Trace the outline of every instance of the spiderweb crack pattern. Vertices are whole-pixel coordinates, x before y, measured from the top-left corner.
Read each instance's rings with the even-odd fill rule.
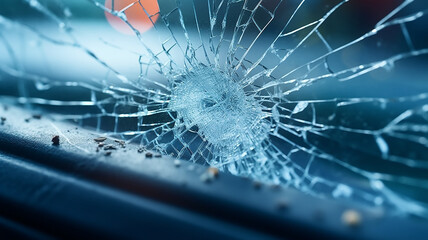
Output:
[[[384,205],[402,212],[427,217],[428,187],[428,87],[407,88],[403,82],[415,68],[415,80],[426,75],[423,66],[427,59],[428,46],[421,36],[428,36],[423,30],[428,20],[428,9],[423,0],[381,1],[376,6],[380,13],[369,20],[361,20],[361,27],[353,26],[355,19],[341,20],[360,7],[364,7],[355,18],[364,18],[363,10],[373,8],[353,0],[294,1],[274,0],[217,0],[159,1],[160,12],[147,17],[159,17],[150,33],[141,33],[127,20],[126,9],[117,11],[98,0],[77,1],[94,11],[107,12],[120,18],[133,30],[137,44],[127,48],[100,36],[97,43],[108,49],[116,49],[133,56],[137,59],[138,76],[120,72],[110,60],[121,56],[102,56],[84,43],[73,26],[73,11],[69,1],[21,0],[48,23],[56,26],[60,36],[44,32],[24,22],[0,14],[0,40],[7,57],[0,66],[1,75],[18,79],[18,102],[47,108],[57,120],[73,120],[114,136],[178,158],[213,166],[236,175],[249,177],[259,181],[290,186],[315,196],[351,199],[372,205]],[[97,62],[105,77],[94,77],[78,80],[61,80],[25,69],[16,46],[7,35],[11,32],[31,36],[37,46],[54,45],[60,49],[67,48]],[[51,98],[46,93],[71,88],[86,93],[72,99]],[[144,0],[132,2],[144,10]],[[160,44],[151,44],[153,37]]]

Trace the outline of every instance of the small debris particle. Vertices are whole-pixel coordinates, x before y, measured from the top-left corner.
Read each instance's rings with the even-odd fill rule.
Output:
[[[157,158],[161,158],[162,156],[162,155],[158,153],[159,154],[155,154],[154,157]]]
[[[275,184],[271,185],[271,188],[274,190],[280,190],[281,188],[282,187],[278,184]]]
[[[30,118],[26,118],[24,121],[28,123],[29,121],[30,123]]]
[[[0,124],[3,125],[4,125],[4,124],[6,120],[6,118],[5,117],[1,117],[0,120]]]
[[[258,181],[254,181],[253,183],[253,187],[256,189],[260,189],[262,187],[262,183]]]
[[[147,152],[145,155],[146,158],[152,158],[153,156],[154,155],[150,152]]]
[[[118,149],[114,146],[110,144],[108,146],[107,144],[104,148],[104,150],[116,150]]]
[[[181,164],[180,160],[176,159],[174,160],[174,164],[177,168],[181,166]]]
[[[34,114],[31,116],[35,119],[36,119],[40,120],[42,117],[42,115],[40,114]]]
[[[98,143],[104,142],[107,138],[105,137],[97,137],[99,138],[95,138],[94,141]]]
[[[360,213],[355,210],[346,210],[342,215],[342,222],[346,225],[351,227],[355,227],[361,224],[362,218],[360,214]]]
[[[218,177],[219,171],[217,168],[213,167],[209,167],[200,177],[200,180],[203,182],[207,182],[207,183],[213,180]]]
[[[4,111],[8,111],[9,107],[6,105],[3,106]]]
[[[125,148],[125,141],[121,140],[114,140],[115,142],[119,144],[122,148]]]
[[[108,151],[103,154],[106,156],[111,156],[112,152],[110,151]]]
[[[56,134],[53,138],[52,136],[52,140],[50,141],[52,141],[52,145],[58,146],[60,143],[60,137],[57,135]]]
[[[279,200],[276,204],[276,208],[279,210],[284,210],[288,208],[289,206],[289,205],[288,201],[284,200]]]
[[[98,144],[99,149],[100,148],[101,148],[105,146],[105,143],[101,142]]]
[[[218,168],[213,167],[209,167],[207,171],[212,177],[218,177],[219,173],[219,172]]]
[[[140,147],[138,150],[138,153],[143,153],[146,149],[144,147]]]

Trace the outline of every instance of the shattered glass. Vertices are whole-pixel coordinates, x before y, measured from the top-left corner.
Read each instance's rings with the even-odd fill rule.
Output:
[[[223,171],[267,183],[291,187],[316,196],[357,201],[368,205],[389,207],[397,211],[428,218],[428,87],[426,83],[428,56],[428,4],[423,0],[322,0],[318,1],[292,0],[158,0],[159,11],[145,8],[147,0],[131,1],[119,10],[120,1],[84,0],[9,0],[2,3],[0,14],[0,93],[3,97],[27,107],[44,110],[54,121],[69,121],[160,153],[216,167]],[[130,9],[137,9],[146,15],[150,26],[143,29],[134,25],[128,15]],[[123,22],[130,35],[119,32],[109,25],[106,16]]]

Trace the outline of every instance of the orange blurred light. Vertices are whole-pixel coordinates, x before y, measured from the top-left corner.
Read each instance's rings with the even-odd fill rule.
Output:
[[[134,4],[124,11],[126,15],[128,22],[136,29],[142,33],[148,30],[153,27],[153,23],[157,22],[158,16],[153,14],[159,13],[159,8],[157,0],[114,0],[114,10],[119,11],[127,7],[132,4]],[[131,35],[134,34],[133,30],[121,19],[119,17],[115,16],[108,12],[105,13],[106,18],[112,27],[118,31],[122,33]],[[105,0],[105,7],[112,10],[112,0]],[[151,19],[151,21],[147,14],[154,15]]]

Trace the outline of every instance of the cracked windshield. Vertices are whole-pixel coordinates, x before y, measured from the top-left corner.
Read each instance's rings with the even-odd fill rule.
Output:
[[[51,127],[83,154],[95,155],[104,153],[68,138],[64,122],[125,143],[175,158],[213,167],[220,171],[266,183],[295,189],[317,197],[357,202],[370,206],[383,206],[399,214],[428,218],[428,69],[428,3],[423,0],[289,0],[82,0],[3,0],[0,9],[0,95],[3,106],[0,116],[6,116],[6,106],[35,110],[51,121]],[[8,118],[2,117],[2,125],[8,124]]]

